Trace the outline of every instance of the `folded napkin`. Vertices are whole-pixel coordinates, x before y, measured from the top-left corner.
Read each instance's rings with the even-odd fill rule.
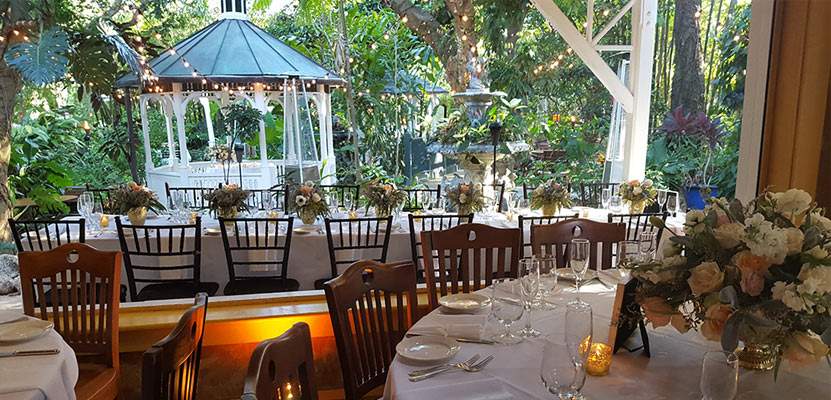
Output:
[[[482,340],[483,325],[479,324],[450,324],[442,326],[437,325],[431,326],[415,327],[409,333],[420,335],[443,336],[454,338],[459,338],[473,340]]]
[[[432,398],[449,399],[494,400],[527,399],[533,399],[533,397],[502,381],[502,380],[494,378],[485,378],[483,374],[483,379],[478,379],[473,381],[459,382],[456,375],[457,381],[449,384],[441,384],[437,385],[435,381],[427,381],[431,383],[424,385],[413,385],[418,389],[405,391],[397,394],[396,398],[402,400],[420,400]]]

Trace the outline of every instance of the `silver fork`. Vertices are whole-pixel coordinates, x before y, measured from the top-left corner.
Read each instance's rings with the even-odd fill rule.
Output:
[[[459,368],[463,370],[463,371],[471,373],[475,373],[480,371],[490,362],[495,358],[491,355],[475,364],[471,365],[465,365]],[[409,379],[412,382],[416,382],[427,379],[452,369],[453,368],[448,368],[444,369],[440,369],[435,371],[420,375],[416,376],[410,376]]]
[[[445,364],[418,370],[411,371],[407,374],[410,376],[416,376],[436,371],[436,370],[453,368],[454,367],[462,369],[466,366],[472,365],[474,363],[480,358],[480,354],[475,354],[469,359],[463,362]]]

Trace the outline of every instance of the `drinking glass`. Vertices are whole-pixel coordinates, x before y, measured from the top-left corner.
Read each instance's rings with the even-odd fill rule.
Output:
[[[668,193],[666,190],[658,190],[657,195],[657,201],[660,207],[659,211],[663,211],[664,209],[665,204],[667,203],[667,199]]]
[[[702,371],[700,381],[700,388],[703,400],[731,400],[736,396],[738,385],[738,358],[735,353],[720,351],[711,351],[705,353],[702,364]]]
[[[521,293],[515,282],[509,279],[495,279],[492,285],[491,314],[504,326],[504,331],[493,339],[496,341],[505,344],[514,344],[520,342],[522,338],[514,334],[511,330],[511,325],[522,317],[523,311],[523,305]]]
[[[336,196],[331,196],[329,199],[329,206],[330,212],[334,218],[337,216],[339,212],[339,204],[338,200]]]
[[[418,192],[418,204],[421,208],[421,210],[425,212],[428,210],[432,209],[431,196],[432,198],[432,192]]]
[[[590,305],[583,303],[567,304],[565,323],[565,333],[562,341],[553,336],[545,339],[540,374],[543,383],[547,390],[561,399],[582,399],[580,392],[586,380],[586,374],[585,370],[592,339],[592,311]]]
[[[103,208],[101,202],[95,201],[93,206],[91,214],[91,224],[92,232],[101,232],[101,218],[103,214]]]
[[[643,262],[648,262],[654,260],[654,253],[656,248],[655,239],[656,241],[656,236],[655,232],[641,232],[638,239],[640,256]]]
[[[590,247],[590,242],[586,239],[572,239],[570,245],[570,252],[569,265],[574,275],[577,292],[577,302],[580,302],[580,287],[588,266]]]
[[[677,194],[670,195],[668,192],[667,196],[667,200],[666,207],[668,213],[672,216],[676,216],[676,211],[678,207],[678,198]]]
[[[79,196],[77,206],[79,214],[85,219],[86,223],[90,223],[89,222],[92,212],[94,205],[94,198],[92,193],[88,192],[84,192]]]
[[[610,197],[609,205],[608,209],[614,213],[620,213],[622,209],[622,200],[620,196],[618,195],[614,195]]]
[[[618,242],[618,261],[616,266],[621,278],[624,280],[628,280],[632,268],[637,261],[640,255],[640,245],[639,241],[629,240]]]
[[[343,207],[346,211],[347,213],[352,210],[353,210],[353,204],[351,196],[345,196],[343,200]],[[332,197],[333,200],[336,201],[338,200],[334,197]]]
[[[540,332],[531,326],[531,311],[533,306],[539,295],[540,289],[540,285],[539,262],[534,258],[520,259],[519,266],[519,279],[525,316],[525,326],[519,332],[519,336],[526,338],[539,336]]]
[[[601,192],[601,202],[603,209],[609,209],[611,197],[612,193],[610,188],[603,188]]]
[[[537,298],[537,306],[539,309],[550,310],[554,309],[554,303],[547,300],[555,291],[558,282],[558,278],[556,270],[556,258],[552,256],[546,256],[537,259],[539,272],[539,294]]]
[[[274,208],[275,199],[274,198],[274,194],[270,193],[267,192],[262,199],[262,207],[268,217],[269,212],[273,210]]]

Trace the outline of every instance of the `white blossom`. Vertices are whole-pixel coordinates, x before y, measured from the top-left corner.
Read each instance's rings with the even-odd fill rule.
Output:
[[[775,207],[776,211],[788,216],[801,213],[807,210],[811,206],[812,199],[810,194],[800,189],[790,189],[784,192],[774,193],[771,196],[775,203]]]
[[[739,223],[728,223],[718,227],[714,231],[714,236],[718,241],[722,248],[729,249],[738,246],[744,238],[744,231],[745,227]]]
[[[756,213],[745,221],[746,226],[745,231],[745,243],[753,254],[759,256],[764,257],[773,264],[781,264],[784,260],[788,253],[788,244],[787,235],[783,229],[775,228],[771,222],[766,220],[761,214]]]
[[[301,207],[306,205],[308,201],[308,200],[305,196],[299,195],[297,197],[296,195],[295,201],[296,205]]]

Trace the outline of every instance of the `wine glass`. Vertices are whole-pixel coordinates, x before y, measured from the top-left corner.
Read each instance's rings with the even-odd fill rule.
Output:
[[[504,278],[494,280],[492,287],[491,310],[492,315],[503,325],[504,329],[503,333],[497,335],[493,340],[505,344],[514,344],[520,342],[522,338],[514,334],[511,330],[511,325],[522,317],[523,311],[523,304],[521,294],[514,281]]]
[[[671,199],[670,200],[670,195],[671,194],[667,193],[667,200],[666,207],[667,211],[671,216],[675,217],[678,206],[678,198],[677,194],[673,194]]]
[[[524,312],[526,314],[525,325],[519,332],[520,336],[526,338],[539,336],[540,332],[531,326],[531,310],[539,295],[540,289],[540,285],[539,262],[534,258],[526,258],[519,261],[519,279],[522,297]]]
[[[92,208],[91,213],[91,222],[92,232],[101,232],[102,229],[101,224],[101,218],[103,214],[103,207],[100,201],[95,201]]]
[[[624,280],[628,280],[631,273],[631,269],[638,260],[640,252],[640,245],[639,241],[629,240],[618,242],[618,260],[616,267],[620,276]]]
[[[418,196],[417,201],[418,201],[418,205],[423,212],[427,212],[427,211],[432,209],[431,197],[432,192],[422,191],[418,192]]]
[[[558,281],[558,277],[556,269],[556,258],[552,256],[546,256],[538,258],[537,257],[539,273],[539,293],[537,299],[537,305],[538,309],[551,310],[555,308],[553,303],[546,300],[549,297],[555,292]]]
[[[564,344],[554,336],[546,338],[544,345],[540,374],[542,381],[547,390],[561,399],[582,399],[581,391],[586,379],[586,374],[585,370],[592,339],[592,311],[591,306],[585,303],[567,304],[565,323]]]
[[[274,194],[267,191],[262,199],[262,204],[263,212],[264,210],[267,217],[269,214],[274,208],[275,201]]]
[[[339,204],[337,196],[331,196],[329,199],[329,206],[330,212],[333,216],[337,216],[339,212]]]
[[[656,247],[655,241],[656,237],[656,232],[646,231],[639,234],[638,244],[641,260],[644,262],[652,261],[654,258],[654,254]]]
[[[667,202],[668,192],[665,190],[658,190],[657,193],[657,201],[660,207],[659,210],[662,211],[664,210],[664,207]]]
[[[590,250],[590,242],[586,239],[572,239],[570,245],[570,252],[569,265],[574,275],[577,293],[577,302],[581,302],[579,296],[581,283],[587,270]]]
[[[601,192],[601,202],[603,209],[609,209],[611,197],[612,193],[610,188],[603,188]]]
[[[739,368],[738,358],[735,353],[722,351],[711,351],[705,353],[702,363],[702,371],[700,381],[700,388],[703,400],[728,400],[732,399],[736,396],[738,385],[738,372]]]
[[[343,207],[347,213],[352,210],[353,210],[353,204],[352,197],[350,196],[345,196],[343,199]],[[336,197],[332,197],[333,201],[337,201]]]
[[[92,210],[94,206],[94,198],[92,192],[84,192],[79,196],[77,206],[79,214],[88,222],[91,216]]]
[[[614,213],[620,213],[622,209],[622,200],[620,196],[618,195],[613,195],[610,197],[609,206],[609,210]]]

